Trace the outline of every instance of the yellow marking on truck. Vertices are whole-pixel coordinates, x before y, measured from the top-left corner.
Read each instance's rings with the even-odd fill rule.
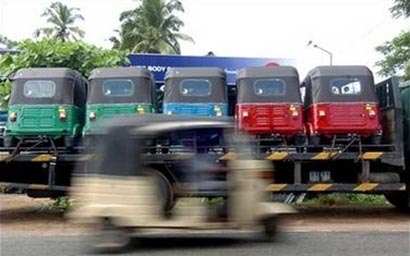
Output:
[[[280,191],[284,189],[285,187],[286,189],[287,184],[270,184],[267,188],[268,191]]]
[[[41,154],[37,156],[32,159],[33,162],[46,162],[51,161],[54,157],[52,155],[48,154]]]
[[[93,154],[87,154],[83,156],[78,159],[78,161],[88,161],[93,159],[95,155]]]
[[[352,190],[356,191],[370,191],[377,187],[380,184],[376,183],[363,183],[359,185]]]
[[[275,152],[273,153],[266,158],[268,160],[282,160],[288,157],[289,153],[287,152]]]
[[[29,185],[29,189],[44,190],[48,188],[48,187],[47,185],[33,184],[31,185]]]
[[[314,185],[307,190],[309,191],[325,191],[331,187],[332,187],[332,184],[316,184]]]
[[[315,160],[327,160],[331,158],[337,154],[337,152],[326,151],[322,151],[324,152],[321,152],[315,155],[312,159]]]
[[[398,190],[404,190],[402,191],[406,190],[406,185],[404,185]]]
[[[7,154],[3,154],[5,155],[0,155],[0,162],[5,160],[11,156]]]
[[[233,152],[228,152],[230,153],[227,153],[218,159],[221,160],[232,160],[237,158],[237,154]]]
[[[363,154],[362,158],[366,160],[372,160],[380,158],[383,154],[383,152],[367,152]]]
[[[183,153],[179,154],[175,157],[178,159],[188,159],[192,157],[194,155],[191,153]]]

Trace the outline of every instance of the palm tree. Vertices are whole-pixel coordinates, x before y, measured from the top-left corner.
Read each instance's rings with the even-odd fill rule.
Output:
[[[44,12],[41,16],[43,17],[47,17],[47,22],[53,26],[49,27],[46,27],[38,29],[34,33],[36,37],[43,35],[49,38],[57,38],[66,41],[72,38],[72,39],[76,40],[84,36],[85,32],[78,27],[73,24],[79,19],[84,20],[83,16],[77,13],[81,10],[78,8],[70,8],[60,2],[53,2]]]
[[[179,40],[184,40],[193,42],[193,39],[189,36],[178,32],[185,23],[173,13],[177,11],[182,12],[184,11],[182,4],[179,0],[141,0],[141,5],[135,9],[121,13],[120,20],[122,24],[119,32],[119,39],[114,37],[111,40],[117,48],[128,50],[135,52],[156,53],[166,53],[181,54]]]

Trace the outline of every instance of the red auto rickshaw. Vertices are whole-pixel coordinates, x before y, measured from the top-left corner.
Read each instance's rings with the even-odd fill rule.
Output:
[[[261,136],[281,139],[285,139],[287,144],[292,143],[299,145],[303,145],[306,139],[303,118],[302,104],[299,87],[299,78],[297,70],[293,67],[287,66],[281,66],[279,67],[250,67],[241,69],[237,75],[237,93],[236,118],[239,129],[248,133]]]
[[[320,66],[310,71],[301,86],[305,88],[305,119],[307,124],[307,128],[311,144],[317,145],[327,141],[348,141],[357,137],[372,144],[379,144],[381,140],[382,130],[380,122],[380,113],[379,104],[376,96],[373,76],[371,71],[366,66]]]

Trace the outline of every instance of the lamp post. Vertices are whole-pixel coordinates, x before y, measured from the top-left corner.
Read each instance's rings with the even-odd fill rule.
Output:
[[[323,52],[324,52],[329,55],[330,62],[330,66],[332,66],[333,62],[333,56],[332,52],[329,51],[316,44],[313,44],[313,47],[318,49],[322,51]],[[313,42],[310,40],[307,45],[308,46],[312,45]]]

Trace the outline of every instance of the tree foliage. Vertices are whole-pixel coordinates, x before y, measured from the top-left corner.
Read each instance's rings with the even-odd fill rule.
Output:
[[[387,76],[399,74],[403,71],[403,80],[410,80],[410,31],[406,31],[408,32],[403,32],[398,36],[394,38],[390,41],[385,42],[383,45],[376,47],[376,50],[384,55],[384,59],[375,64],[381,68],[379,72],[380,75]]]
[[[118,48],[135,52],[154,53],[164,53],[181,54],[179,40],[193,41],[190,36],[180,33],[180,29],[184,26],[184,22],[173,13],[178,12],[185,12],[181,2],[177,0],[140,0],[140,4],[137,8],[121,13],[120,18],[121,26],[118,32],[120,38],[112,37],[111,40],[114,44],[114,48]]]
[[[395,0],[394,3],[393,7],[390,8],[390,10],[393,15],[393,17],[397,18],[402,17],[406,17],[404,18],[410,17],[410,0]]]
[[[54,2],[43,12],[42,17],[47,17],[47,21],[52,27],[46,27],[37,29],[34,33],[35,37],[39,37],[42,35],[48,38],[57,38],[63,41],[66,41],[72,39],[76,40],[84,37],[85,32],[78,27],[74,25],[77,20],[84,20],[83,16],[77,12],[81,11],[79,8],[69,7],[65,5],[60,2]]]
[[[44,39],[39,41],[26,40],[19,43],[16,48],[20,53],[16,55],[11,55],[5,54],[0,59],[0,74],[4,74],[5,76],[9,77],[18,70],[22,68],[37,67],[68,67],[77,70],[87,77],[92,69],[99,67],[109,67],[123,65],[128,63],[127,53],[117,50],[105,50],[89,44],[80,41],[70,42],[64,42],[54,39]],[[3,81],[0,85],[0,99],[6,99],[10,92],[10,85],[8,81]]]

